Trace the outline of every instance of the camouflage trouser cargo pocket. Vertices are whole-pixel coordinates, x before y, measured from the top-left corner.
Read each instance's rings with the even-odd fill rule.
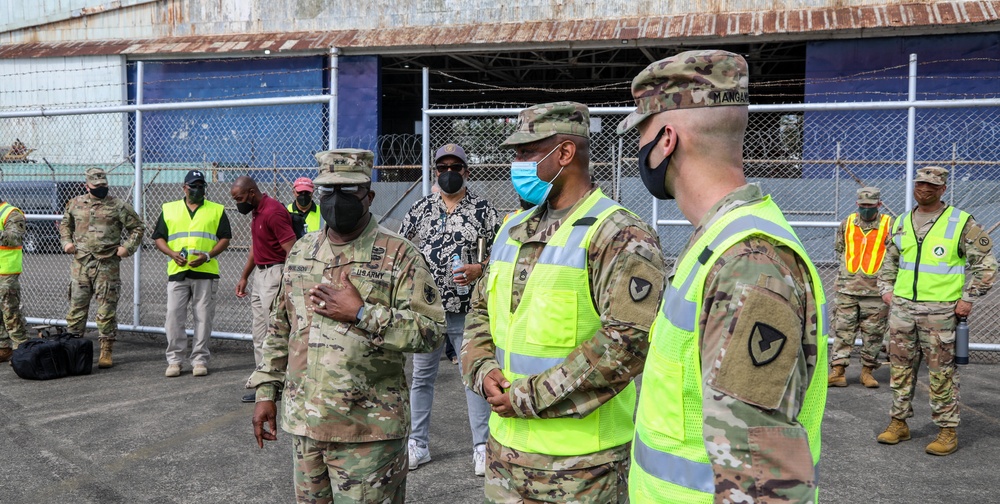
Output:
[[[342,443],[317,441],[304,436],[293,436],[294,483],[297,502],[316,504],[332,503],[336,495],[336,503],[384,503],[403,504],[405,497],[405,481],[408,470],[406,444],[406,438],[364,443]]]

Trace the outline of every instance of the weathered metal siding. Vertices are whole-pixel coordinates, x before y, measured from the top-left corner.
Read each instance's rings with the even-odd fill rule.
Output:
[[[957,2],[843,0],[833,1],[801,0],[666,1],[660,0],[526,0],[505,3],[494,0],[377,0],[364,2],[337,0],[222,0],[218,1],[166,0],[137,4],[146,0],[117,0],[122,6],[34,27],[0,33],[0,43],[89,41],[113,39],[159,40],[195,36],[208,45],[228,38],[234,46],[205,52],[231,52],[240,42],[252,47],[257,36],[295,40],[295,49],[314,48],[309,41],[344,47],[384,47],[584,41],[624,39],[678,39],[686,37],[728,37],[797,34],[804,36],[818,32],[892,30],[908,27],[928,27],[997,22],[1000,2],[993,0]]]
[[[61,57],[38,59],[0,60],[0,110],[95,106],[121,104],[123,100],[122,82],[123,74],[123,59],[119,56],[90,56],[86,57]],[[0,122],[0,146],[8,147],[18,138],[29,148],[36,149],[35,160],[43,156],[52,163],[98,163],[121,159],[124,151],[123,114],[89,116],[86,123],[59,117],[45,119],[11,119]],[[120,131],[121,136],[109,136],[107,131]]]

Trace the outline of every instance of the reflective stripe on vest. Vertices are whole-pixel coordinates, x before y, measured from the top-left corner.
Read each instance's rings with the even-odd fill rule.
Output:
[[[567,217],[545,245],[527,280],[518,308],[511,313],[513,277],[521,244],[510,237],[509,230],[531,216],[534,212],[525,212],[512,216],[501,228],[491,249],[488,285],[490,329],[496,349],[495,354],[505,376],[510,381],[544,372],[558,366],[582,343],[592,338],[601,328],[601,319],[594,306],[590,291],[587,253],[593,233],[610,214],[624,209],[597,189]],[[521,451],[559,456],[584,455],[623,445],[631,440],[633,427],[632,419],[635,403],[635,386],[630,383],[625,389],[585,417],[541,419],[503,418],[493,412],[489,421],[491,435],[501,444]]]
[[[875,275],[880,269],[885,253],[885,237],[890,231],[890,219],[888,215],[882,215],[878,226],[867,231],[856,225],[855,220],[859,217],[856,212],[847,217],[847,225],[845,231],[845,265],[848,272],[855,275],[860,269],[865,275]]]
[[[304,214],[306,216],[305,221],[306,227],[305,232],[310,233],[320,230],[321,222],[319,210],[319,206],[314,204],[311,211]],[[287,205],[287,209],[289,213],[298,212],[294,202]]]
[[[961,232],[971,215],[954,207],[947,207],[942,213],[921,240],[917,240],[912,221],[912,211],[900,217],[895,229],[894,241],[900,253],[899,266],[893,289],[893,294],[909,300],[948,302],[960,299],[965,279],[965,259],[958,254],[961,241]],[[947,223],[942,225],[942,218]]]
[[[220,204],[205,200],[192,217],[185,201],[182,199],[162,204],[163,217],[168,231],[167,245],[171,250],[179,251],[186,247],[190,260],[195,252],[209,253],[219,240],[216,234],[223,213],[224,207]],[[187,270],[219,275],[219,265],[217,260],[213,258],[196,267],[184,266],[177,265],[175,261],[169,260],[167,264],[168,277]]]
[[[820,433],[827,388],[822,379],[826,376],[826,333],[825,297],[819,275],[806,254],[800,242],[775,204],[767,196],[762,202],[734,209],[718,219],[678,262],[677,271],[664,298],[664,305],[651,330],[651,343],[644,371],[643,386],[636,415],[636,427],[629,480],[630,501],[634,503],[661,502],[667,495],[670,502],[712,503],[715,491],[714,473],[704,439],[702,415],[702,380],[697,316],[701,312],[706,276],[721,255],[728,249],[752,235],[763,235],[793,250],[809,268],[811,291],[816,303],[818,353],[814,370],[800,411],[796,419],[806,431],[817,483],[821,444]]]
[[[10,275],[22,273],[23,268],[23,251],[21,246],[0,246],[0,275]],[[5,202],[0,205],[0,232],[4,231],[8,219],[13,212],[23,212],[16,207]]]

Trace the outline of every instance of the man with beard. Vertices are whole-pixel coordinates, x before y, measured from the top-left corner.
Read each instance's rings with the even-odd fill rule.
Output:
[[[959,381],[955,364],[955,329],[958,319],[968,317],[975,302],[992,288],[997,269],[997,262],[992,253],[992,240],[971,215],[940,200],[947,187],[948,169],[930,166],[918,169],[914,181],[914,197],[918,206],[896,220],[891,238],[887,239],[885,257],[877,283],[884,302],[890,305],[889,322],[890,385],[893,395],[889,425],[876,439],[880,443],[893,445],[911,438],[906,419],[913,416],[912,400],[915,392],[916,373],[923,359],[928,368],[931,419],[939,428],[938,437],[924,448],[928,454],[942,456],[952,454],[958,447],[956,428],[959,423]]]
[[[91,167],[86,170],[86,186],[88,193],[68,201],[59,229],[61,243],[65,253],[74,255],[69,294],[69,308],[66,318],[69,332],[83,335],[91,299],[96,296],[98,304],[96,316],[100,345],[99,368],[109,368],[113,366],[112,352],[117,333],[116,313],[120,289],[120,260],[134,253],[139,246],[144,232],[144,224],[130,205],[123,200],[110,196],[106,171],[98,167]]]
[[[467,181],[470,174],[464,149],[457,144],[447,144],[436,150],[435,162],[439,192],[425,197],[414,204],[404,218],[399,234],[415,243],[427,261],[440,291],[446,315],[448,339],[457,351],[461,348],[466,316],[469,310],[470,288],[482,275],[486,263],[473,262],[478,237],[492,244],[499,222],[499,214],[490,203],[467,189]],[[414,355],[413,364],[411,433],[409,444],[409,468],[413,470],[430,461],[429,432],[434,389],[443,345],[431,353]],[[482,477],[485,473],[485,444],[488,440],[490,407],[483,398],[466,389],[468,416],[473,438],[474,473]],[[453,270],[452,260],[457,254],[464,266]]]
[[[240,176],[232,184],[230,195],[241,215],[252,214],[251,227],[251,245],[248,256],[235,290],[236,296],[240,298],[246,297],[248,282],[252,272],[254,277],[250,292],[252,315],[252,334],[255,362],[259,367],[262,357],[261,346],[267,331],[271,305],[278,290],[286,257],[296,239],[289,214],[280,202],[261,192],[253,179],[247,176]],[[249,392],[242,397],[242,402],[254,402],[254,392]]]
[[[229,221],[222,205],[206,199],[206,180],[201,170],[190,170],[185,177],[183,188],[185,197],[179,200],[164,203],[152,237],[157,248],[170,259],[167,265],[167,309],[165,328],[168,343],[166,353],[167,362],[166,377],[178,377],[181,373],[181,366],[187,346],[186,324],[188,303],[191,304],[194,326],[194,335],[190,358],[193,376],[207,376],[209,355],[208,342],[211,335],[220,270],[217,258],[228,246],[232,235]]]
[[[407,444],[405,439],[409,426],[409,401],[404,368],[407,352],[428,352],[441,346],[444,317],[435,281],[415,245],[379,225],[369,210],[375,194],[371,189],[372,152],[358,149],[339,149],[315,154],[320,166],[315,186],[326,228],[321,232],[307,234],[291,248],[263,347],[264,360],[248,381],[247,388],[256,388],[256,405],[252,420],[257,444],[276,439],[276,396],[283,389],[282,428],[293,436],[295,494],[297,502],[339,501],[404,503],[407,468]]]

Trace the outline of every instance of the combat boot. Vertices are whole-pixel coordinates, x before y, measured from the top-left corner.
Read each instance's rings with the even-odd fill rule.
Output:
[[[100,340],[100,354],[98,362],[98,368],[109,368],[113,367],[112,354],[113,341],[107,340]]]
[[[831,371],[828,377],[828,387],[847,387],[847,382],[845,374],[845,366],[841,365],[832,365]]]
[[[909,428],[905,421],[894,418],[892,418],[890,423],[887,427],[884,432],[877,437],[877,442],[884,444],[889,444],[893,445],[911,438]]]
[[[0,348],[0,363],[6,362],[10,360],[14,351],[10,348]]]
[[[874,367],[864,366],[860,376],[860,380],[863,385],[868,388],[878,388],[879,384],[874,378],[872,374]]]
[[[926,447],[926,453],[941,456],[946,456],[956,451],[958,447],[957,435],[955,427],[941,427],[937,438]]]

